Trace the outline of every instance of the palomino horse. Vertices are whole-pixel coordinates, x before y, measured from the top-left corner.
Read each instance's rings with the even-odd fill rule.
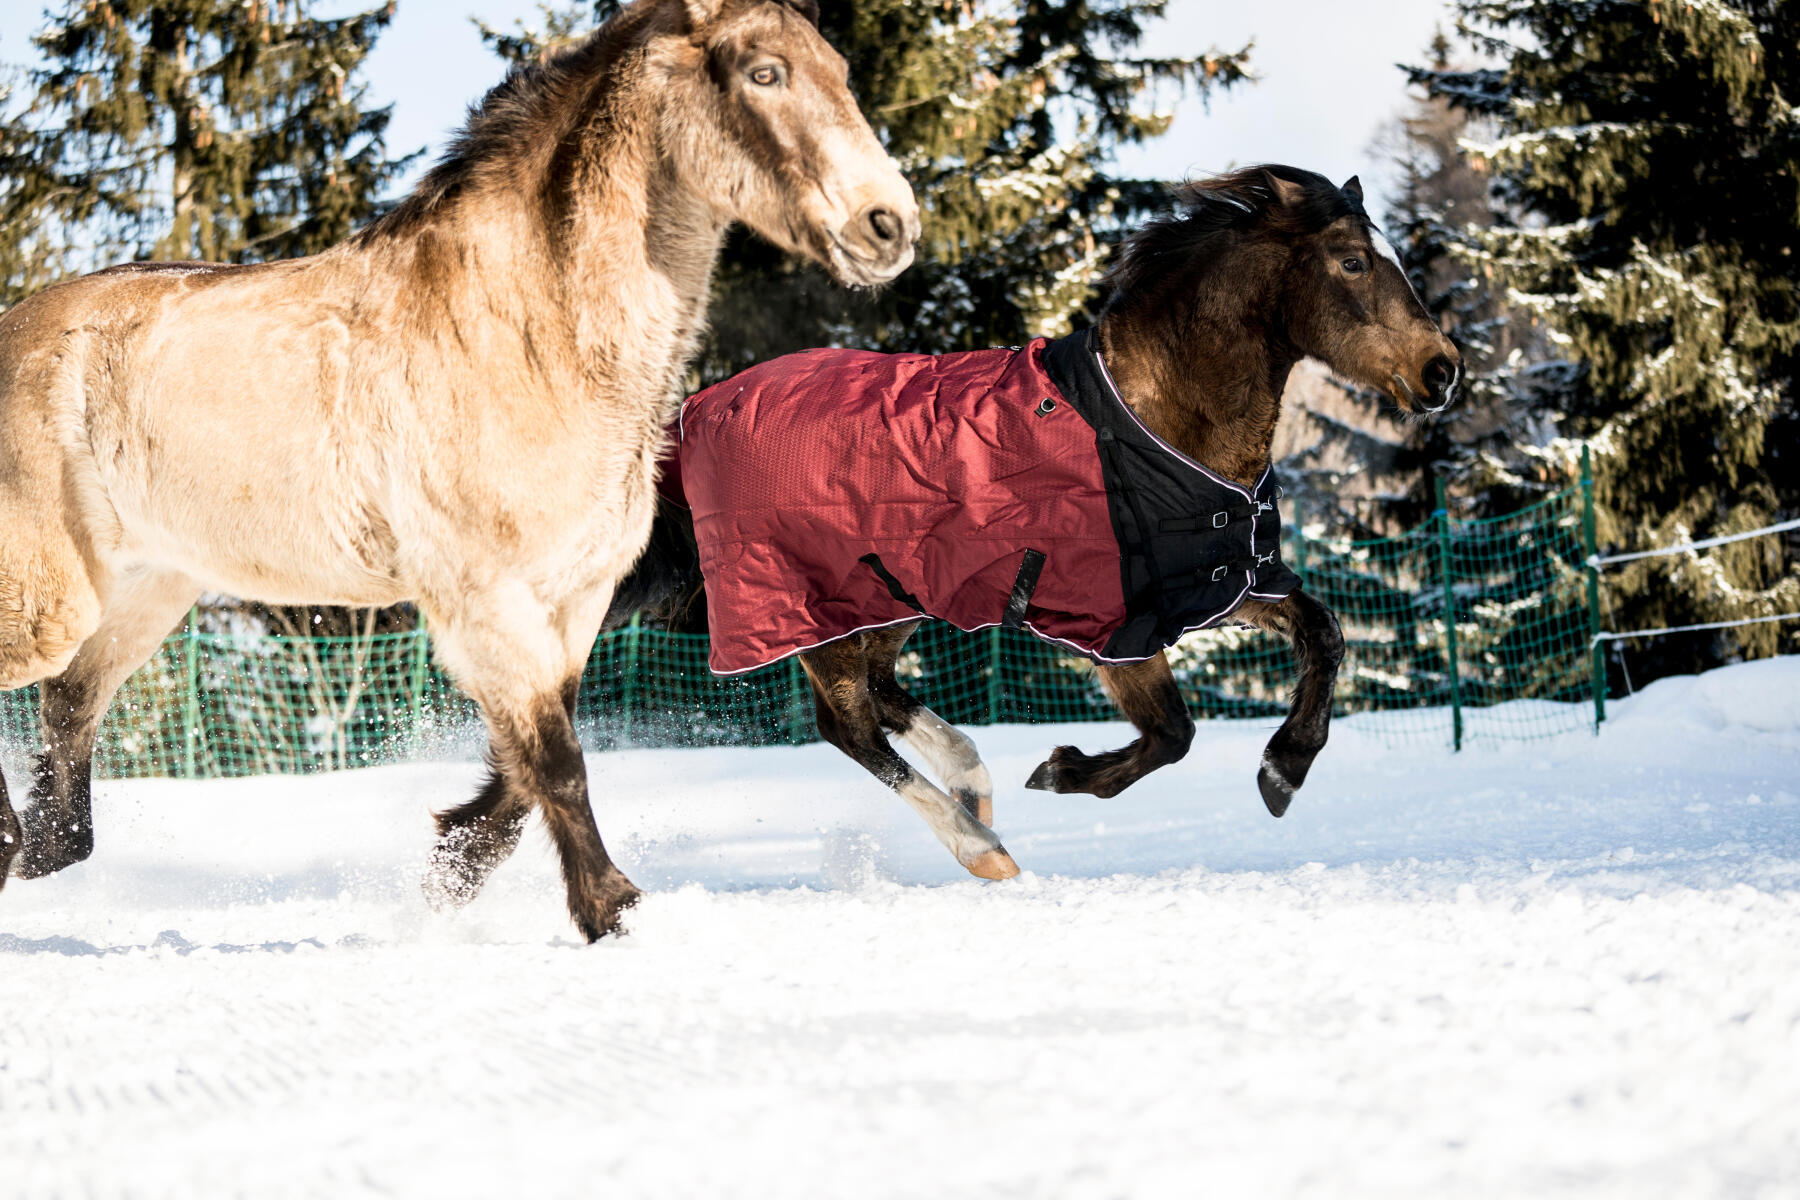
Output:
[[[702,327],[711,273],[727,227],[738,220],[852,285],[878,286],[909,266],[919,221],[910,189],[856,108],[842,59],[819,36],[812,0],[639,0],[582,44],[514,73],[482,100],[448,154],[397,209],[344,244],[313,258],[259,265],[132,264],[46,290],[0,318],[0,688],[41,682],[43,738],[29,809],[16,817],[0,784],[0,875],[42,876],[86,858],[92,849],[89,779],[96,729],[112,695],[206,589],[267,602],[379,606],[415,599],[428,615],[439,660],[480,705],[490,736],[491,777],[474,800],[443,814],[427,890],[440,903],[465,901],[513,846],[533,805],[541,810],[560,856],[572,918],[589,940],[608,932],[639,893],[608,857],[595,824],[572,713],[577,683],[616,584],[640,554],[653,521],[655,472],[683,369]]]
[[[1289,638],[1299,659],[1299,685],[1288,716],[1265,749],[1258,782],[1269,812],[1281,817],[1325,743],[1343,640],[1335,615],[1298,587],[1275,553],[1270,450],[1285,380],[1301,356],[1317,357],[1344,377],[1387,393],[1407,412],[1438,412],[1456,398],[1461,356],[1426,313],[1389,245],[1364,213],[1356,180],[1340,189],[1316,174],[1272,165],[1185,186],[1174,215],[1150,223],[1125,240],[1109,279],[1112,293],[1095,330],[1047,344],[938,358],[811,351],[757,367],[690,400],[683,413],[681,460],[693,513],[665,503],[646,558],[619,590],[608,624],[618,624],[634,605],[689,609],[704,560],[715,668],[735,672],[796,651],[813,685],[821,734],[912,804],[967,870],[994,879],[1018,872],[992,831],[992,782],[970,739],[925,708],[896,681],[896,658],[923,610],[971,628],[1015,624],[1093,655],[1105,691],[1142,735],[1128,747],[1096,755],[1060,746],[1031,774],[1026,787],[1109,797],[1186,754],[1195,731],[1163,650],[1186,630],[1234,617]],[[1149,494],[1121,486],[1131,472],[1072,474],[1076,460],[1121,462],[1130,449]],[[943,786],[922,778],[887,742],[891,732],[915,748]],[[808,472],[798,462],[819,458],[842,427],[843,454]],[[1068,639],[1098,624],[1108,633],[1104,649]],[[1101,595],[1112,608],[1068,607]],[[1117,612],[1110,626],[1081,614]],[[1199,510],[1191,496],[1221,497]]]

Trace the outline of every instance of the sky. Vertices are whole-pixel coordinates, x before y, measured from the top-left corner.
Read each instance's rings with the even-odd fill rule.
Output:
[[[1380,213],[1385,191],[1378,156],[1369,147],[1380,126],[1404,110],[1407,92],[1396,62],[1419,61],[1437,23],[1447,21],[1441,0],[1173,0],[1167,16],[1145,39],[1144,49],[1161,54],[1193,54],[1213,47],[1233,49],[1254,40],[1252,65],[1260,80],[1212,101],[1210,114],[1195,95],[1180,102],[1171,132],[1156,143],[1122,153],[1119,166],[1129,174],[1176,179],[1260,161],[1282,162],[1323,172],[1339,182],[1353,174],[1363,178],[1373,212]],[[537,15],[534,0],[400,0],[394,23],[371,57],[366,72],[374,102],[395,105],[389,143],[392,153],[426,146],[434,156],[471,103],[502,76],[500,64],[481,44],[470,16],[501,27]],[[0,61],[22,62],[43,6],[33,0],[0,0]],[[326,0],[319,12],[346,11],[362,5]]]

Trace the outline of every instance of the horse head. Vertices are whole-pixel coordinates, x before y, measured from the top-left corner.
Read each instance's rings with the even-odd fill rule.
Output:
[[[1390,242],[1363,211],[1361,185],[1355,176],[1336,189],[1322,177],[1294,170],[1289,177],[1267,168],[1263,173],[1277,210],[1267,222],[1271,230],[1284,230],[1289,252],[1284,278],[1289,335],[1297,348],[1359,384],[1383,392],[1409,413],[1437,413],[1455,401],[1464,368],[1459,350],[1426,311]]]
[[[888,283],[911,263],[920,227],[918,207],[908,184],[863,117],[849,86],[847,62],[820,35],[813,0],[681,0],[678,36],[663,41],[672,101],[665,109],[664,142],[684,183],[709,201],[723,220],[740,220],[774,244],[824,265],[840,283],[862,287]]]
[[[1364,212],[1361,186],[1354,177],[1341,188],[1312,172],[1284,166],[1259,166],[1187,184],[1176,192],[1176,213],[1147,224],[1128,239],[1109,279],[1114,293],[1108,312],[1148,333],[1178,327],[1178,341],[1198,353],[1203,345],[1234,359],[1249,344],[1265,350],[1274,364],[1311,356],[1351,381],[1384,393],[1409,413],[1438,413],[1455,400],[1463,374],[1462,355],[1425,309],[1388,241]],[[1194,361],[1191,369],[1230,375],[1230,368]],[[1285,364],[1276,372],[1275,391],[1286,376]],[[1171,345],[1166,336],[1149,339]]]

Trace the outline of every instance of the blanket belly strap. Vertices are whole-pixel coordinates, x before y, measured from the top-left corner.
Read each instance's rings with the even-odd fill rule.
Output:
[[[901,583],[885,566],[877,553],[871,552],[860,557],[858,561],[868,565],[886,587],[893,599],[923,614],[926,610],[916,596],[905,589]]]
[[[1032,596],[1036,588],[1047,557],[1043,552],[1029,548],[1024,553],[1001,624],[1004,628],[1015,629],[1021,628]]]

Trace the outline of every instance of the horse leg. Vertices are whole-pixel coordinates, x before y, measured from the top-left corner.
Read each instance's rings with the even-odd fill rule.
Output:
[[[507,777],[490,750],[487,760],[487,775],[473,800],[433,815],[440,839],[429,858],[423,886],[429,906],[440,911],[463,906],[476,896],[495,868],[516,850],[531,810],[530,796],[508,785]],[[572,720],[579,676],[564,682],[563,707]]]
[[[1330,609],[1298,589],[1278,602],[1251,601],[1238,611],[1240,620],[1281,634],[1290,641],[1299,663],[1299,681],[1289,714],[1266,747],[1258,777],[1258,787],[1269,811],[1277,818],[1283,815],[1327,740],[1335,678],[1344,654],[1344,642],[1339,622]]]
[[[1090,756],[1072,746],[1058,747],[1029,777],[1026,787],[1062,793],[1087,793],[1110,799],[1153,770],[1182,759],[1190,747],[1195,728],[1163,653],[1137,663],[1097,666],[1098,677],[1110,699],[1141,735],[1125,748]]]
[[[801,660],[814,690],[820,734],[888,786],[924,818],[934,834],[967,870],[981,878],[1002,879],[1016,875],[1019,869],[991,829],[969,814],[965,807],[921,776],[891,747],[882,730],[870,684],[870,663],[861,638],[853,636],[801,654]]]
[[[23,879],[42,877],[89,858],[94,844],[91,805],[91,766],[99,725],[119,686],[154,653],[196,601],[200,588],[180,573],[132,572],[117,578],[106,599],[101,621],[60,674],[40,682],[40,714],[43,748],[36,757],[31,807],[20,813],[23,847],[14,871]]]
[[[574,659],[547,612],[543,621],[482,621],[465,612],[435,624],[440,659],[481,708],[490,733],[489,761],[494,774],[473,801],[440,817],[441,838],[433,853],[426,888],[429,899],[455,905],[470,900],[490,873],[515,847],[526,813],[534,806],[540,809],[560,857],[571,917],[590,942],[618,929],[622,912],[641,895],[607,855],[593,816],[585,766],[570,714],[585,652]],[[502,602],[479,606],[492,613],[531,611],[530,597],[510,594]]]
[[[10,802],[3,773],[0,771],[0,889],[4,888],[13,862],[21,847],[23,838],[21,824]]]
[[[869,687],[881,726],[918,752],[948,791],[976,821],[991,827],[993,820],[993,789],[990,775],[971,738],[938,716],[897,682],[894,666],[900,649],[919,625],[914,623],[864,635]]]

